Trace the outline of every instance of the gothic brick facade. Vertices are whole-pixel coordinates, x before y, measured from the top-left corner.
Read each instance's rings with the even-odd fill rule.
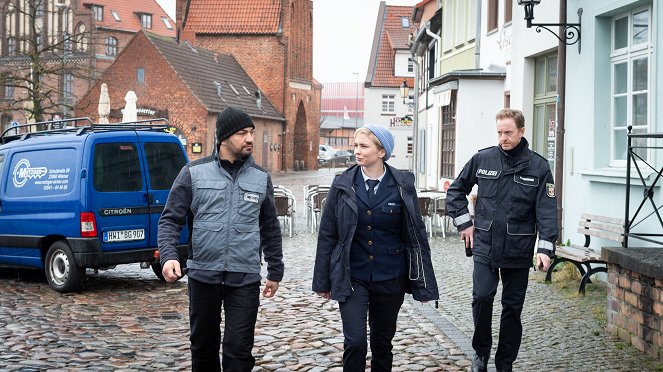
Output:
[[[183,0],[178,0],[176,8],[178,35],[180,39],[210,50],[233,55],[265,95],[286,120],[280,134],[284,136],[285,149],[282,153],[284,170],[301,169],[317,169],[317,146],[319,140],[320,107],[321,85],[312,77],[312,12],[313,2],[309,0],[289,0],[275,1],[254,0],[243,2],[224,0],[202,0],[194,2]],[[245,12],[245,7],[250,7],[253,11]],[[211,14],[219,15],[217,19]]]

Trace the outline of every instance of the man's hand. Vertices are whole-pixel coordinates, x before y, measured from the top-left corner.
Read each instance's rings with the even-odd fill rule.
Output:
[[[536,258],[536,265],[539,269],[540,270],[546,272],[550,266],[551,262],[551,260],[549,256],[545,254],[541,253],[537,253]]]
[[[331,298],[331,292],[316,292],[318,295],[326,299],[326,300],[330,300]]]
[[[472,225],[461,231],[460,232],[460,237],[462,241],[465,241],[465,248],[470,247],[468,248],[473,248],[474,246],[474,226]]]
[[[173,282],[177,280],[182,277],[182,274],[179,260],[169,260],[162,266],[162,274],[166,282]]]
[[[279,282],[272,281],[268,279],[266,282],[262,293],[265,298],[270,298],[274,296],[277,291],[279,287]]]

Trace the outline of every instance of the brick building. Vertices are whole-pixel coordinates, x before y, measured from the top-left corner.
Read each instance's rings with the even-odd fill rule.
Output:
[[[96,78],[111,64],[122,49],[139,30],[144,29],[165,36],[175,37],[175,23],[154,0],[36,0],[32,1],[14,0],[0,0],[0,75],[21,74],[25,76],[31,69],[27,62],[34,53],[34,42],[43,47],[56,49],[39,54],[42,60],[54,60],[70,64],[71,68],[60,70],[57,76],[44,76],[45,91],[49,91],[50,99],[55,103],[46,112],[48,119],[55,115],[74,116],[78,114],[68,108],[75,106],[79,99],[95,82]],[[27,89],[3,84],[4,79],[0,79],[0,129],[4,129],[13,121],[26,121],[23,100],[27,99]],[[34,36],[31,31],[33,23],[38,34]]]
[[[234,0],[176,0],[177,33],[180,40],[218,52],[232,54],[255,82],[264,96],[270,100],[285,119],[282,130],[285,150],[282,154],[283,170],[300,169],[302,165],[306,169],[315,169],[317,165],[317,145],[319,141],[320,107],[321,85],[312,77],[312,11],[313,3],[309,0],[255,0],[242,2]]]
[[[166,118],[185,145],[190,159],[195,159],[212,154],[214,147],[216,115],[228,106],[240,107],[251,116],[256,126],[254,146],[254,156],[258,164],[271,171],[281,170],[281,129],[285,120],[266,97],[257,95],[259,89],[238,63],[233,56],[214,52],[185,43],[178,43],[175,39],[141,31],[134,37],[88,93],[81,100],[81,114],[97,120],[97,104],[102,83],[107,83],[111,105],[110,122],[119,122],[122,118],[121,110],[125,104],[124,97],[128,90],[133,90],[137,96],[138,119]]]

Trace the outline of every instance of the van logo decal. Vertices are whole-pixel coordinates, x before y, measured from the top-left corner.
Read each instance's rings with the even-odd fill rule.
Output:
[[[163,206],[149,206],[145,207],[141,206],[126,206],[128,207],[108,208],[99,208],[99,215],[102,217],[125,216],[128,215],[139,215],[146,214],[159,213],[163,211]]]
[[[41,179],[48,171],[46,167],[31,167],[30,162],[26,159],[21,159],[16,165],[13,172],[13,185],[17,188],[24,186],[29,179]]]

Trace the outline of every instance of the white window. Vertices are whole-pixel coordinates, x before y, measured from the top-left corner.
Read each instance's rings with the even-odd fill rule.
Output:
[[[68,103],[72,101],[73,95],[73,83],[74,85],[73,75],[69,74],[64,74],[63,77],[63,101],[64,103]]]
[[[162,17],[162,20],[167,29],[172,30],[173,28],[173,27],[170,22],[168,18],[166,17]]]
[[[652,48],[650,33],[651,15],[650,8],[645,8],[617,16],[612,20],[611,61],[611,165],[624,166],[627,154],[627,126],[632,125],[632,133],[649,133],[650,121],[650,79]],[[646,161],[648,152],[644,149],[636,149],[636,154]],[[634,139],[633,146],[647,146],[646,139]]]
[[[442,38],[444,43],[443,47],[445,52],[452,50],[453,44],[453,24],[454,20],[453,7],[454,0],[447,0],[443,11],[444,13],[444,23],[443,21],[444,34]]]
[[[111,56],[113,57],[117,55],[117,48],[118,40],[115,38],[110,36],[106,38],[106,54],[107,56]]]
[[[411,57],[408,57],[408,65],[407,70],[409,73],[413,73],[414,71],[414,65],[413,61]]]
[[[455,19],[456,22],[455,27],[455,46],[460,46],[465,42],[466,36],[465,32],[466,30],[466,22],[464,21],[467,17],[467,14],[465,12],[465,1],[459,1],[456,3],[455,14],[456,14]]]
[[[150,29],[152,28],[152,16],[151,14],[143,13],[140,15],[141,21],[141,25],[143,28]]]
[[[94,15],[94,19],[97,21],[103,21],[103,6],[97,5],[92,5],[92,10]]]
[[[383,94],[382,97],[382,113],[394,113],[395,101],[395,95],[391,94]]]
[[[121,21],[121,19],[119,15],[115,10],[111,10],[111,14],[116,21],[119,22]]]
[[[410,26],[409,20],[408,17],[401,17],[401,24],[402,28],[409,28]]]

